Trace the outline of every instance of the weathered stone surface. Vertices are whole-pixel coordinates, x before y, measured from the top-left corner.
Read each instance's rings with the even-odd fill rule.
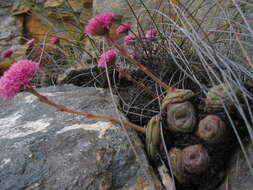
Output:
[[[139,21],[144,29],[149,29],[150,26],[152,26],[152,22],[145,8],[141,2],[142,1],[135,0],[131,0],[127,1],[123,0],[106,0],[108,1],[100,0],[93,0],[93,15],[95,15],[99,13],[108,12],[112,12],[123,16],[123,22],[125,21],[132,22],[136,27],[137,25],[136,20],[133,13],[132,14],[132,10],[134,10],[134,12],[138,17]],[[142,2],[144,3],[144,4],[148,9],[153,10],[157,9],[162,8],[165,13],[168,13],[168,5],[165,1],[161,0],[147,0]],[[157,23],[159,20],[158,15],[156,15]],[[153,11],[151,11],[151,14],[153,14]]]
[[[25,18],[23,26],[24,26],[24,30],[26,31],[26,35],[31,39],[33,38],[40,42],[43,42],[45,37],[45,35],[52,35],[52,28],[41,20],[36,14],[32,13],[28,15]]]
[[[141,144],[135,132],[131,130],[127,130],[138,156],[139,162],[133,152],[125,134],[121,127],[117,126],[105,121],[99,121],[95,119],[88,119],[78,116],[57,111],[53,108],[39,102],[32,95],[25,93],[20,93],[13,101],[0,101],[0,190],[19,190],[23,189],[32,190],[57,190],[61,189],[76,190],[92,190],[127,189],[138,186],[138,189],[152,189],[152,180],[149,166]],[[98,90],[94,88],[81,88],[67,85],[67,86],[52,87],[40,89],[42,93],[55,101],[79,110],[83,110],[99,114],[105,114],[109,116],[117,116],[110,96],[107,91]],[[136,182],[139,177],[144,177],[145,181],[143,183],[136,186]]]
[[[11,16],[12,1],[0,0],[0,30],[0,52],[1,52],[6,49],[19,44],[20,38],[22,35],[22,22],[19,22],[15,17]]]
[[[233,157],[232,160],[230,164],[231,166],[229,170],[228,169],[228,174],[227,178],[218,190],[227,190],[225,189],[234,190],[253,190],[253,176],[249,169],[249,168],[241,151],[240,149]],[[246,148],[249,158],[252,166],[253,164],[253,144],[249,145]]]

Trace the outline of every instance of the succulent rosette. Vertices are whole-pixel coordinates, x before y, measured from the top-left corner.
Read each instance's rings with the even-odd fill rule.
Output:
[[[209,163],[209,157],[207,151],[202,145],[198,144],[199,145],[192,145],[187,147],[182,150],[182,165],[184,170],[190,173],[195,174],[200,174],[205,171],[207,170]]]
[[[196,122],[196,115],[195,110],[193,106],[190,102],[186,101],[181,103],[177,103],[169,104],[167,107],[167,113],[166,117],[168,126],[168,129],[173,132],[181,132],[186,133],[194,131],[194,129]]]
[[[164,111],[166,111],[166,107],[170,104],[173,103],[182,102],[187,100],[193,97],[194,95],[194,94],[191,90],[187,89],[176,89],[175,91],[171,92],[170,92],[164,97],[162,102],[161,109]]]
[[[148,123],[146,127],[146,146],[147,152],[150,157],[150,158],[154,160],[158,151],[158,146],[160,142],[160,118],[157,114],[157,116],[152,117]]]
[[[210,144],[212,144],[223,143],[227,141],[228,137],[228,130],[225,123],[219,116],[213,115],[207,115],[206,117],[199,122],[198,129],[196,133],[197,136],[206,142]]]
[[[209,164],[209,156],[207,151],[202,145],[198,144],[196,145],[192,145],[187,147],[182,150],[181,150],[174,148],[170,150],[169,155],[170,160],[173,171],[173,173],[179,183],[185,184],[189,183],[192,176],[193,175],[199,175],[207,171]]]
[[[191,90],[185,89],[176,89],[175,91],[171,92],[168,93],[164,98],[162,102],[161,107],[162,112],[167,113],[167,120],[168,128],[173,132],[191,132],[194,130],[194,126],[196,122],[195,110],[193,106],[190,102],[186,101],[188,100],[194,96],[194,94]]]
[[[238,98],[242,97],[241,96],[241,93],[239,89],[236,87],[232,86],[232,87],[227,84],[220,84],[209,89],[205,102],[207,107],[223,107],[223,103],[224,104],[228,106],[232,106],[234,103],[234,98],[232,94],[233,94]]]

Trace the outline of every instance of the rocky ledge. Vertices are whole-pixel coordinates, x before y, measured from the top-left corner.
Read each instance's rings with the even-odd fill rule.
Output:
[[[127,134],[120,126],[116,126],[109,122],[92,119],[88,119],[70,114],[60,112],[49,106],[41,103],[34,97],[27,93],[20,93],[13,101],[0,101],[0,190],[19,190],[23,189],[32,190],[82,190],[137,189],[154,189],[153,178],[153,173],[149,165],[141,143],[135,132],[127,129]],[[75,109],[113,116],[117,116],[117,113],[113,105],[111,95],[106,91],[100,90],[93,88],[82,88],[68,85],[62,86],[45,88],[38,90],[43,94],[58,103],[62,103]],[[131,143],[127,140],[130,139]]]

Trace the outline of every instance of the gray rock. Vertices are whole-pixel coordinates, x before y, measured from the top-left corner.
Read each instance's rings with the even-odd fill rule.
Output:
[[[123,16],[122,22],[132,22],[134,27],[132,29],[137,32],[136,28],[137,24],[136,20],[132,11],[130,7],[134,10],[134,12],[138,17],[139,21],[141,24],[143,29],[146,30],[151,28],[149,27],[154,27],[151,20],[149,15],[140,0],[127,0],[129,1],[121,0],[93,0],[93,15],[96,15],[100,13],[108,12],[112,12]],[[148,9],[152,10],[159,9],[159,7],[163,7],[163,11],[167,14],[169,13],[168,7],[168,2],[161,0],[145,0],[143,2]],[[160,17],[158,13],[156,16],[157,22],[158,24],[161,20],[161,15]]]
[[[13,4],[13,2],[12,1],[0,0],[0,29],[1,27],[0,34],[0,52],[2,52],[4,50],[12,47],[19,44],[20,40],[21,35],[22,37],[22,32],[23,28],[22,26],[22,22],[19,22],[16,17],[11,16],[11,11]]]
[[[228,171],[227,178],[224,182],[218,189],[219,190],[253,190],[253,176],[249,169],[249,168],[241,151],[242,150],[238,150],[236,154],[234,155],[230,164],[230,167]],[[251,144],[246,147],[246,151],[247,151],[251,165],[253,165],[253,145]]]
[[[91,190],[128,189],[136,185],[137,177],[145,177],[145,182],[141,185],[147,189],[152,189],[153,183],[151,177],[152,172],[149,165],[139,138],[134,131],[127,129],[127,132],[136,150],[137,158],[127,139],[126,132],[119,126],[115,126],[109,122],[93,119],[87,119],[83,117],[57,111],[53,108],[36,100],[35,97],[27,93],[20,93],[11,101],[6,101],[0,100],[0,187],[1,190],[68,190]],[[83,88],[67,85],[63,86],[45,88],[38,90],[56,102],[80,110],[111,116],[118,116],[108,92],[92,88]]]

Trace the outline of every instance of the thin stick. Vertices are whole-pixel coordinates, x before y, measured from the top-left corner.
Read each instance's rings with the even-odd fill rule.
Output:
[[[143,83],[139,81],[138,81],[132,77],[129,73],[126,72],[122,69],[113,64],[112,67],[124,77],[129,80],[136,84],[138,86],[144,89],[147,93],[153,97],[157,98],[156,97],[156,96],[152,91],[151,89],[144,85],[144,83]]]
[[[161,86],[161,87],[170,92],[172,92],[176,89],[169,86],[163,82],[153,74],[143,65],[137,61],[131,56],[128,53],[125,49],[120,46],[112,39],[108,36],[106,36],[108,43],[117,48],[122,56],[123,56],[128,60],[135,65],[146,74]]]
[[[30,88],[26,90],[36,96],[39,100],[40,101],[44,103],[54,107],[61,111],[83,116],[87,118],[94,118],[99,119],[106,120],[110,121],[114,123],[121,123],[121,121],[117,118],[112,117],[108,116],[94,114],[92,113],[76,111],[77,110],[72,109],[60,104],[57,104],[47,98],[47,97],[40,94],[33,88]],[[144,134],[145,134],[145,129],[126,120],[122,120],[122,123],[127,126],[131,128]]]

